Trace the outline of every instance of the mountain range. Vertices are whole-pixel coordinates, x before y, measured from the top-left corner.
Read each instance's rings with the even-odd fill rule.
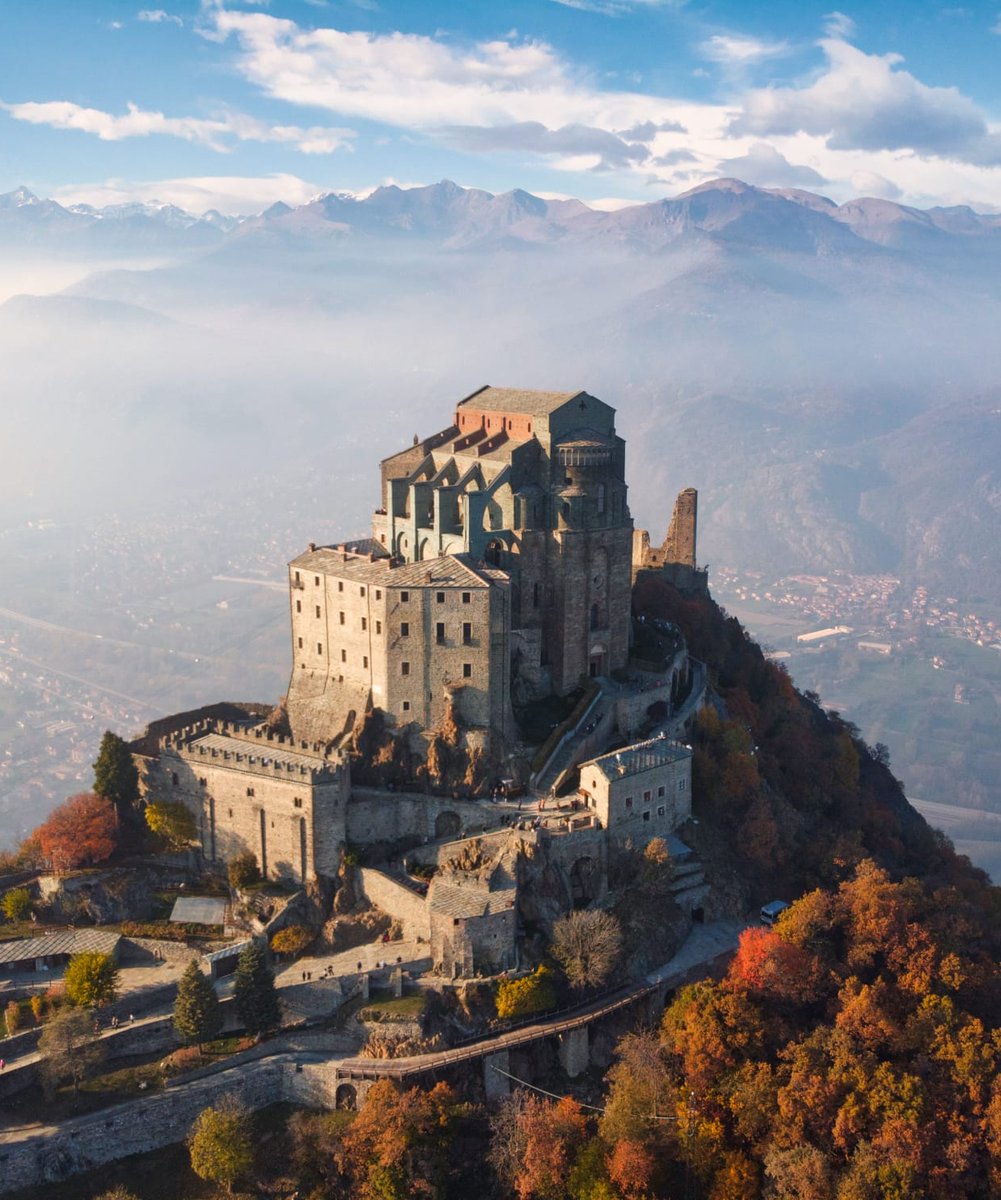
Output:
[[[996,381],[1001,367],[1001,216],[958,207],[921,210],[874,198],[841,204],[803,190],[767,190],[725,178],[672,198],[602,212],[574,199],[546,199],[518,190],[498,195],[445,182],[418,188],[382,187],[363,197],[334,192],[241,218],[191,214],[166,203],[66,207],[21,189],[0,197],[0,245],[24,257],[79,259],[87,268],[59,294],[14,297],[0,307],[0,345],[8,363],[8,385],[38,398],[21,430],[28,443],[61,446],[66,479],[92,425],[114,420],[125,456],[137,466],[156,437],[165,488],[211,458],[221,476],[322,451],[331,465],[331,502],[363,530],[372,497],[340,482],[353,477],[354,447],[370,443],[373,458],[439,417],[453,399],[486,381],[545,387],[587,386],[618,406],[634,466],[633,510],[658,533],[672,491],[693,483],[703,492],[703,552],[710,561],[785,569],[887,571],[969,598],[994,597],[1001,582],[1001,398]]]

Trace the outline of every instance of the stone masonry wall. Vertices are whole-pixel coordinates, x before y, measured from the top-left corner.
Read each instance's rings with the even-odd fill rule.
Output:
[[[301,1064],[294,1053],[236,1067],[207,1078],[63,1123],[58,1128],[19,1138],[9,1134],[0,1134],[0,1193],[55,1183],[72,1175],[130,1155],[144,1153],[185,1140],[197,1115],[206,1107],[218,1103],[225,1095],[235,1095],[252,1111],[280,1102],[332,1106],[337,1079],[333,1068],[324,1064]]]
[[[425,898],[380,871],[370,868],[358,868],[358,879],[362,893],[368,901],[403,924],[405,938],[409,940],[428,940],[430,936],[430,918]]]

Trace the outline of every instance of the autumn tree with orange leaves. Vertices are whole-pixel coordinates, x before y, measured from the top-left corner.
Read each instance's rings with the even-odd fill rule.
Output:
[[[117,821],[114,806],[111,802],[92,793],[82,793],[71,797],[55,809],[44,823],[36,829],[32,837],[38,839],[42,854],[56,873],[103,862],[109,858],[117,847]]]

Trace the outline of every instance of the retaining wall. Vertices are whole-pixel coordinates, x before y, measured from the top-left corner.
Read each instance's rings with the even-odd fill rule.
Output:
[[[408,940],[430,940],[430,918],[424,897],[380,871],[365,867],[356,869],[361,892],[369,902],[396,919],[402,922],[404,929],[404,938]]]

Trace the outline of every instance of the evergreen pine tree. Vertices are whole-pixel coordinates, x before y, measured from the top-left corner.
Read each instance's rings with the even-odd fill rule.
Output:
[[[197,961],[192,959],[180,980],[173,1012],[173,1024],[183,1043],[200,1045],[218,1036],[222,1029],[223,1018],[217,995],[209,979],[200,969]]]
[[[279,1025],[281,1021],[281,1009],[273,975],[267,963],[263,947],[256,942],[251,942],[240,954],[234,978],[234,1003],[248,1033],[258,1035]]]
[[[94,792],[114,804],[120,823],[127,823],[134,813],[139,796],[138,772],[126,742],[112,731],[106,731],[102,738],[98,756],[94,764]]]

